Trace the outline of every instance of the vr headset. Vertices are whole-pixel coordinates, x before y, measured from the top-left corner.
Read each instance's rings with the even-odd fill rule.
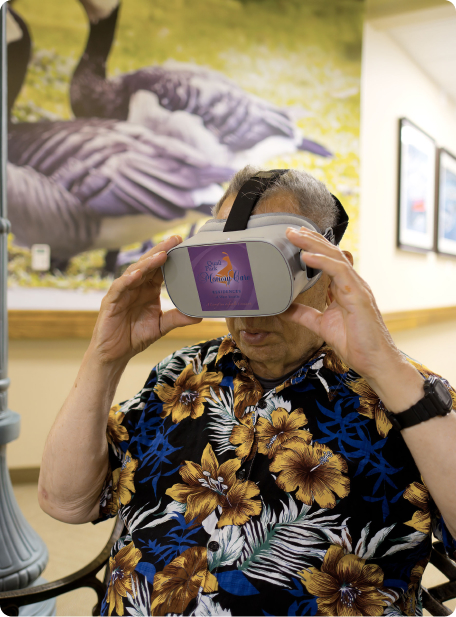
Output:
[[[337,223],[323,232],[315,222],[303,216],[287,213],[269,213],[250,216],[252,211],[263,193],[287,170],[271,170],[258,172],[242,186],[235,200],[227,219],[209,219],[195,235],[168,251],[167,260],[162,268],[164,280],[171,300],[182,313],[194,317],[219,317],[264,316],[279,314],[285,311],[299,294],[307,290],[317,282],[323,272],[308,267],[301,259],[301,250],[290,243],[285,234],[287,227],[299,229],[303,227],[321,234],[334,244],[339,244],[348,224],[348,216],[338,199],[332,195],[339,213]]]

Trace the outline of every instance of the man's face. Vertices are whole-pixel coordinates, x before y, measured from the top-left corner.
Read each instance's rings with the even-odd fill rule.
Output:
[[[248,357],[253,371],[261,377],[273,379],[281,376],[299,367],[301,363],[320,347],[323,341],[307,328],[285,320],[279,315],[263,317],[242,317],[226,318],[228,328],[240,350]],[[295,302],[315,308],[321,312],[325,309],[329,278],[324,274],[309,290],[297,296]],[[292,195],[284,193],[265,200],[255,210],[254,214],[280,212],[300,214],[299,208]],[[236,197],[231,195],[224,202],[216,218],[227,218]]]

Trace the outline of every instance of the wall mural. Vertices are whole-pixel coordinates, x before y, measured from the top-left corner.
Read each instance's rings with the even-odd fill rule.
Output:
[[[9,242],[9,300],[11,308],[98,308],[101,295],[120,272],[165,235],[177,232],[186,237],[206,220],[232,174],[249,162],[267,168],[294,167],[312,172],[340,197],[352,221],[343,245],[357,255],[359,96],[363,0],[154,0],[17,0],[10,2],[7,23],[8,55],[8,215],[13,227]]]

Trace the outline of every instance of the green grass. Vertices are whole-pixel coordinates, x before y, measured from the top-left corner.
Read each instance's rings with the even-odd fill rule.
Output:
[[[304,152],[270,161],[270,167],[295,167],[309,171],[325,182],[340,198],[352,220],[343,245],[357,255],[359,162],[358,156],[359,120],[359,93],[363,0],[315,0],[311,3],[298,0],[125,0],[121,8],[117,37],[108,64],[108,74],[113,75],[151,64],[160,64],[169,59],[200,64],[222,71],[245,89],[276,104],[294,108],[298,125],[304,135],[325,145],[336,155],[329,161]],[[14,7],[28,23],[34,42],[34,58],[14,112],[18,121],[72,117],[68,96],[68,87],[72,72],[84,48],[88,27],[82,7],[77,0],[17,0]],[[75,257],[67,274],[61,278],[68,284],[91,288],[110,284],[95,275],[97,265],[102,259],[102,252]],[[14,264],[18,257],[10,254],[11,284],[28,285],[62,285],[55,276],[34,274],[23,260]]]

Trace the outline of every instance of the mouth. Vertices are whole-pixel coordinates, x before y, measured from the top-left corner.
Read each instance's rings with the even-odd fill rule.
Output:
[[[266,338],[273,333],[266,331],[262,330],[248,329],[244,329],[240,331],[240,335],[244,342],[251,345],[260,344],[264,342]]]

